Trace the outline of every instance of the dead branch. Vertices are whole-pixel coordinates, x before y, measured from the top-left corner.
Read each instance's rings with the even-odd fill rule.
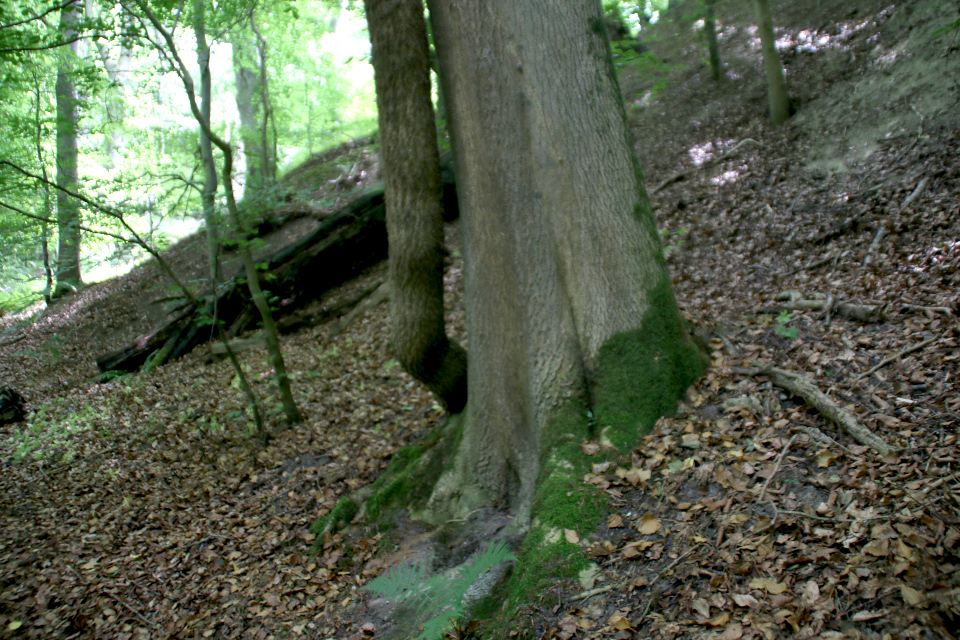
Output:
[[[929,180],[927,177],[923,177],[917,185],[915,189],[904,201],[900,206],[898,213],[902,211],[916,199],[925,189],[928,184]]]
[[[787,311],[827,311],[850,320],[862,322],[878,322],[885,319],[882,307],[875,305],[866,305],[850,302],[835,301],[830,295],[822,299],[818,298],[810,299],[804,298],[802,294],[796,291],[787,291],[776,294],[775,300],[784,302],[780,309]]]
[[[802,398],[824,416],[843,430],[858,442],[875,450],[882,455],[889,455],[893,450],[882,439],[860,423],[853,414],[843,409],[817,388],[813,382],[802,375],[772,367],[760,368],[735,368],[734,372],[749,375],[766,375],[776,385]]]
[[[881,225],[878,229],[875,236],[868,249],[862,265],[865,269],[870,266],[877,251],[882,241],[886,234],[886,228]]]
[[[943,337],[939,335],[916,344],[910,347],[904,349],[893,355],[886,358],[879,363],[868,370],[856,376],[853,380],[855,382],[870,375],[884,366],[898,359],[903,356],[919,350],[925,347]]]
[[[733,147],[719,156],[705,162],[697,167],[680,172],[668,178],[662,182],[652,191],[650,195],[655,195],[673,183],[678,182],[684,179],[688,176],[711,165],[724,161],[746,144],[751,144],[760,148],[765,148],[765,145],[751,138],[745,138]]]

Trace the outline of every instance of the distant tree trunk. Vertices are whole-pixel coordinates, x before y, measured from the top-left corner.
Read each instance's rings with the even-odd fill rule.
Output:
[[[435,122],[431,99],[429,52],[422,0],[364,0],[371,40],[385,181],[391,288],[391,343],[394,354],[406,371],[425,384],[450,412],[460,412],[466,404],[466,351],[445,335],[443,299],[443,211],[441,201],[441,175]]]
[[[33,73],[35,88],[35,144],[38,164],[43,178],[42,186],[44,207],[42,213],[42,217],[48,220],[52,217],[52,204],[48,177],[42,144],[44,136],[41,120],[42,107],[41,100],[41,81],[35,69]],[[44,292],[45,301],[50,304],[54,290],[54,279],[50,261],[49,244],[49,230],[47,222],[41,222],[41,241],[44,273],[46,280]]]
[[[261,124],[261,144],[264,151],[264,177],[265,185],[271,185],[276,181],[277,163],[277,138],[276,125],[271,103],[269,92],[267,65],[267,41],[258,28],[256,22],[255,14],[251,13],[250,18],[251,29],[256,36],[256,40],[259,66],[259,87],[262,119]]]
[[[707,38],[710,62],[713,78],[716,82],[722,78],[722,70],[716,29],[716,25],[714,8],[715,0],[704,0],[705,6],[704,8],[705,30]]]
[[[127,145],[122,126],[126,116],[126,97],[129,89],[132,58],[129,38],[124,37],[120,38],[120,50],[115,58],[106,43],[97,37],[94,42],[107,75],[116,91],[111,91],[106,94],[106,115],[111,126],[109,135],[107,136],[106,149],[108,159],[107,164],[110,169],[118,165],[120,152]],[[94,19],[98,14],[97,0],[86,0],[86,16]],[[132,31],[132,25],[129,14],[123,13],[123,23],[125,28]]]
[[[769,0],[754,0],[758,23],[758,28],[761,41],[762,52],[767,81],[770,118],[774,125],[778,125],[790,118],[790,110],[783,69],[777,49]]]
[[[261,107],[260,98],[260,78],[256,45],[252,36],[246,29],[238,28],[229,35],[233,53],[233,64],[236,90],[235,96],[240,119],[240,136],[243,146],[246,165],[245,196],[258,193],[264,187],[265,157],[265,150],[262,145],[259,129]]]
[[[202,212],[206,230],[208,259],[211,286],[216,288],[217,276],[218,252],[221,235],[215,207],[218,184],[217,171],[212,149],[211,141],[201,126],[200,139],[201,160],[204,172],[204,177],[201,194]],[[194,0],[193,23],[197,45],[197,57],[201,75],[200,108],[201,113],[206,122],[210,122],[212,95],[212,83],[209,65],[210,51],[205,32],[205,0]]]
[[[57,214],[59,243],[57,264],[56,285],[53,297],[57,297],[77,288],[82,284],[80,264],[81,216],[79,202],[65,193],[64,189],[75,193],[78,189],[78,144],[77,140],[79,116],[77,92],[72,77],[79,50],[79,42],[74,42],[63,50],[61,62],[58,67],[55,92],[57,105],[57,164],[56,181],[59,188],[57,194]],[[80,18],[80,6],[75,2],[63,8],[60,17],[60,29],[66,41],[77,36],[75,26]]]
[[[482,505],[514,508],[519,522],[529,522],[537,482],[550,482],[558,495],[579,478],[562,468],[566,449],[577,449],[584,438],[604,439],[627,454],[658,416],[669,410],[699,373],[700,363],[685,337],[655,223],[632,142],[597,0],[490,0],[458,3],[430,0],[429,5],[453,140],[464,249],[465,292],[469,341],[469,398],[456,458],[434,489],[431,506],[440,517],[462,517]],[[559,458],[550,478],[541,478],[541,460]]]

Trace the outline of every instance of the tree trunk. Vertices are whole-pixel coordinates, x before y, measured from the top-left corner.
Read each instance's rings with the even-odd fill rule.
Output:
[[[699,362],[685,338],[653,217],[630,136],[606,38],[600,3],[595,0],[489,0],[484,3],[429,1],[454,148],[464,247],[467,323],[470,344],[468,404],[462,437],[453,465],[436,486],[431,503],[435,512],[458,517],[482,505],[510,507],[522,523],[528,519],[542,459],[561,442],[578,442],[588,432],[567,431],[568,418],[585,427],[591,414],[605,439],[626,453],[659,415],[673,408],[678,397],[699,372]]]
[[[255,42],[249,31],[238,29],[230,37],[233,53],[233,64],[236,90],[235,96],[240,119],[240,137],[242,141],[246,166],[246,174],[244,195],[255,194],[264,187],[265,151],[261,144],[259,132],[260,112],[260,84]]]
[[[200,136],[201,160],[204,172],[204,178],[201,193],[201,204],[207,239],[208,261],[211,286],[215,288],[217,284],[218,249],[221,238],[220,228],[215,209],[216,194],[218,185],[217,171],[210,139],[201,127]],[[205,0],[194,0],[193,23],[197,45],[197,58],[201,76],[200,111],[206,122],[210,123],[212,95],[212,82],[209,64],[210,51],[205,32]]]
[[[715,0],[705,0],[704,14],[705,24],[705,29],[708,45],[709,55],[712,74],[715,81],[720,81],[722,77],[722,70],[716,28],[715,13],[714,8]]]
[[[77,59],[80,42],[74,42],[63,49],[61,62],[58,68],[55,92],[57,105],[57,193],[57,216],[59,241],[55,298],[77,288],[82,282],[80,264],[81,216],[79,203],[63,191],[78,192],[78,146],[77,141],[79,117],[77,92],[71,76]],[[66,41],[76,37],[75,24],[80,20],[80,8],[77,2],[61,9],[60,29]]]
[[[263,172],[265,184],[270,185],[276,181],[277,163],[277,141],[276,126],[269,93],[267,66],[267,42],[258,28],[256,23],[255,14],[251,13],[250,18],[251,29],[256,36],[256,46],[259,76],[259,94],[261,110],[261,145],[264,152],[264,158]]]
[[[790,118],[790,111],[783,69],[777,49],[769,0],[754,0],[757,18],[763,58],[767,81],[770,117],[773,124],[778,125]]]
[[[407,372],[425,384],[450,412],[459,413],[466,404],[466,351],[445,335],[443,296],[443,217],[440,163],[431,93],[429,52],[422,0],[364,0],[371,39],[385,183],[391,288],[391,344],[394,355]]]

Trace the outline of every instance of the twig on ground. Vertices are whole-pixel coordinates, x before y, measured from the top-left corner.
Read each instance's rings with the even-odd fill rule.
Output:
[[[868,249],[862,264],[864,268],[869,267],[873,261],[873,258],[886,234],[886,229],[882,224],[878,229]]]
[[[660,571],[654,580],[650,582],[649,586],[652,588],[655,583],[669,571],[673,569],[680,561],[684,559],[698,549],[702,545],[698,545],[678,557]],[[645,619],[651,608],[653,603],[656,598],[656,594],[653,594],[649,599],[636,625],[638,625]]]
[[[928,311],[936,313],[943,313],[949,315],[954,315],[954,310],[948,307],[918,305],[904,302],[902,304],[902,308],[916,311]]]
[[[879,363],[868,370],[856,376],[853,380],[855,382],[872,374],[884,366],[898,359],[903,356],[919,350],[940,339],[942,336],[938,335],[916,344],[910,347],[903,349],[895,354],[886,358]]]
[[[23,340],[27,337],[27,333],[25,333],[17,337],[13,338],[0,342],[0,347],[3,347],[11,345]]]
[[[103,591],[102,593],[121,605],[137,617],[143,623],[150,627],[155,627],[155,623],[148,619],[118,596],[107,591]]]
[[[682,180],[689,175],[695,172],[722,161],[728,158],[746,144],[751,144],[764,149],[766,146],[751,138],[745,138],[733,147],[722,154],[692,169],[682,171],[666,179],[653,189],[650,195],[655,195],[670,185],[674,183]]]
[[[762,503],[767,489],[772,480],[779,471],[783,460],[786,454],[796,439],[797,435],[795,433],[782,449],[778,457],[774,468],[772,472],[765,482],[756,500],[758,503]],[[774,508],[776,510],[775,505]]]
[[[362,301],[352,310],[335,323],[329,334],[330,338],[337,336],[349,327],[371,309],[389,298],[390,290],[389,281],[385,281],[374,290],[366,299]]]
[[[917,185],[913,192],[908,196],[900,206],[898,213],[902,211],[916,199],[925,189],[929,182],[928,178],[924,177]]]
[[[584,599],[610,591],[614,588],[613,584],[602,587],[600,587],[582,592],[572,597],[569,601],[572,602]]]

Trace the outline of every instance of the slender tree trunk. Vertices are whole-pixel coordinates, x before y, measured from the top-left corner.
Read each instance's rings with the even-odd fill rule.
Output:
[[[385,181],[391,289],[391,343],[394,354],[406,371],[425,384],[450,412],[460,412],[466,404],[466,351],[445,335],[443,299],[443,219],[440,166],[435,122],[431,99],[429,52],[422,0],[364,0],[371,40]]]
[[[233,53],[233,64],[236,90],[235,96],[240,119],[240,137],[242,141],[246,165],[245,196],[258,193],[264,187],[265,157],[265,150],[262,145],[259,133],[261,117],[259,67],[257,60],[256,45],[252,36],[247,30],[238,28],[230,36]]]
[[[41,81],[35,69],[34,71],[35,95],[35,145],[38,163],[43,178],[42,182],[43,198],[44,207],[42,213],[42,217],[47,220],[52,218],[52,204],[48,176],[42,147],[43,131],[41,120]],[[50,304],[54,288],[54,275],[51,266],[49,248],[49,230],[47,222],[41,222],[41,242],[45,283],[44,296],[46,303]]]
[[[716,0],[704,0],[704,8],[705,30],[707,38],[710,62],[713,78],[716,81],[720,81],[722,77],[722,67],[719,52],[719,48],[716,30],[716,24],[714,6]]]
[[[223,155],[222,175],[229,217],[242,238],[246,238],[248,230],[240,215],[232,186],[233,150],[229,144],[215,134],[211,128],[209,114],[205,117],[197,101],[194,81],[179,53],[172,35],[162,24],[144,0],[134,0],[135,4],[162,36],[168,47],[168,53],[176,64],[188,98],[191,110],[204,133]],[[289,378],[279,344],[277,329],[264,293],[260,287],[257,271],[249,246],[242,242],[240,252],[252,300],[261,317],[265,341],[276,379],[281,401],[288,423],[293,424],[302,420],[293,398]]]
[[[77,91],[71,76],[75,67],[79,49],[78,41],[63,49],[61,61],[58,68],[55,92],[57,105],[57,166],[56,179],[59,189],[57,195],[57,216],[59,241],[55,298],[79,287],[82,283],[80,263],[81,229],[81,215],[79,203],[61,190],[65,189],[75,193],[78,189],[78,130],[79,116]],[[76,36],[75,25],[80,20],[80,6],[76,2],[61,9],[60,26],[64,39],[68,40]]]
[[[770,117],[773,124],[778,125],[790,118],[790,110],[783,69],[777,49],[769,0],[753,0],[756,11],[764,65],[767,79],[768,95]]]
[[[261,142],[264,153],[264,181],[266,185],[271,185],[276,181],[277,161],[277,136],[275,120],[269,94],[267,66],[267,41],[258,28],[256,23],[255,14],[251,13],[250,20],[251,28],[256,36],[257,49],[259,64],[259,87],[262,119],[261,134]]]
[[[700,368],[685,338],[652,213],[632,143],[608,47],[600,4],[595,0],[493,0],[455,3],[430,0],[429,5],[453,140],[464,245],[467,323],[470,344],[469,399],[463,433],[453,466],[436,485],[431,503],[436,513],[462,515],[484,504],[511,507],[521,523],[528,520],[542,460],[563,443],[579,443],[588,431],[567,430],[563,415],[585,426],[589,408],[602,437],[626,453],[659,415],[670,410]]]
[[[206,230],[209,271],[211,287],[216,288],[218,279],[218,251],[221,238],[220,227],[216,210],[216,194],[218,186],[217,172],[210,139],[201,126],[200,139],[201,160],[204,173],[204,177],[201,194],[201,207]],[[212,83],[209,65],[210,51],[205,32],[205,0],[194,0],[193,24],[197,46],[197,58],[201,77],[200,110],[205,122],[210,123],[212,95]]]

